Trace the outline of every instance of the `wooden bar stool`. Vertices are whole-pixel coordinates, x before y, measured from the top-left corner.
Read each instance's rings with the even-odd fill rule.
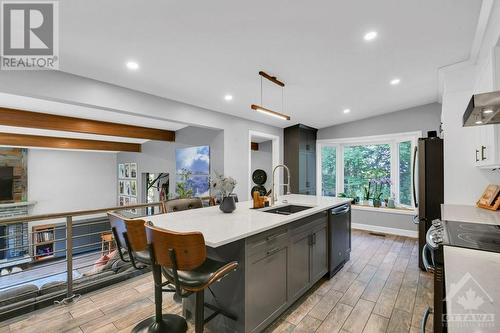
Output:
[[[149,248],[146,236],[145,221],[141,220],[137,220],[127,219],[117,214],[112,213],[108,213],[113,233],[117,242],[121,259],[124,260],[124,255],[121,251],[121,244],[125,244],[130,260],[135,268],[140,269],[152,266]],[[154,295],[155,293],[155,316],[145,319],[134,327],[132,333],[147,333],[160,332],[185,333],[187,330],[187,324],[184,318],[180,316],[172,314],[162,314],[162,292],[175,292],[176,290],[170,287],[170,283],[162,283],[161,278],[161,271],[156,272],[153,266],[152,269],[155,282]],[[159,280],[156,278],[159,274]]]
[[[144,225],[145,221],[141,220],[133,220],[124,218],[118,214],[109,212],[108,217],[120,257],[125,262],[131,262],[135,269],[142,269],[151,264]],[[123,252],[124,248],[128,253],[128,260]]]
[[[157,272],[161,271],[168,281],[175,285],[177,295],[187,297],[195,292],[195,333],[201,333],[205,324],[219,314],[221,314],[233,320],[238,320],[235,316],[224,310],[220,309],[213,305],[204,303],[204,291],[216,282],[220,280],[238,267],[238,262],[222,262],[207,258],[205,241],[203,235],[199,232],[195,232],[179,233],[155,227],[149,224],[146,224],[147,237],[150,247],[153,269]],[[207,318],[204,318],[204,308],[205,306],[215,312]],[[161,281],[161,276],[156,273],[155,278]]]

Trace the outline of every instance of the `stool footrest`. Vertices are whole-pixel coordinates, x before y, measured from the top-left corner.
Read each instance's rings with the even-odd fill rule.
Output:
[[[213,305],[208,303],[204,303],[204,306],[209,309],[215,312],[213,313],[204,320],[205,324],[206,323],[208,322],[220,314],[234,321],[237,321],[238,317],[236,315],[232,314],[229,312],[219,308]]]

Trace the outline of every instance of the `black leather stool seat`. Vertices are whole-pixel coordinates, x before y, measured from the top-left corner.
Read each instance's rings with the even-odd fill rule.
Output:
[[[139,262],[144,264],[151,265],[151,259],[150,254],[148,250],[143,250],[145,251],[133,251],[132,254],[135,260]]]
[[[191,271],[184,271],[178,270],[178,277],[182,288],[189,291],[195,291],[204,289],[216,281],[222,278],[230,272],[236,269],[238,266],[238,262],[223,262],[208,258],[205,261],[202,265]],[[163,274],[167,279],[173,283],[174,279],[172,269],[162,267]]]

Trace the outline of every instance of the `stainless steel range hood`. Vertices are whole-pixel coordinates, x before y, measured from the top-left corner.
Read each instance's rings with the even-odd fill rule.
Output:
[[[485,93],[473,95],[463,116],[463,126],[479,126],[489,124],[500,124],[500,90],[495,92]]]

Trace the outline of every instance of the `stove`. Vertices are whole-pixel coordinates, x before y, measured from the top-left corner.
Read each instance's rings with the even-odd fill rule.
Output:
[[[436,220],[432,222],[433,226],[429,229],[427,242],[430,243],[431,247],[436,248],[440,245],[444,245],[461,247],[500,253],[500,226],[497,225],[461,222]]]
[[[434,272],[434,296],[433,309],[434,333],[447,333],[446,312],[446,298],[444,256],[443,246],[453,246],[500,253],[500,226],[496,225],[453,221],[448,221],[434,220],[426,235],[426,243],[422,251],[422,256],[425,269],[430,272]],[[424,327],[426,317],[424,315]]]

